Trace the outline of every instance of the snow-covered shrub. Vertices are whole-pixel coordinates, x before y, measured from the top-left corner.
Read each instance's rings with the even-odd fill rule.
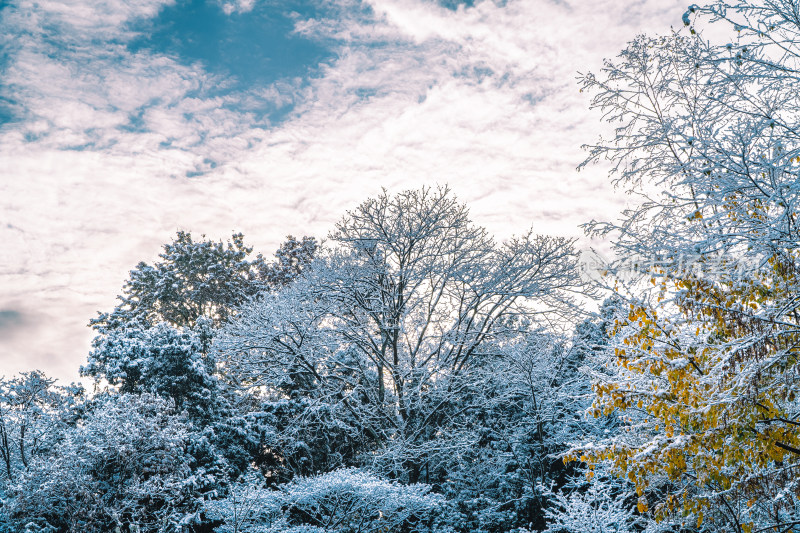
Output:
[[[201,444],[190,426],[175,412],[171,402],[151,395],[123,395],[103,399],[85,418],[65,434],[63,441],[49,454],[36,457],[26,472],[10,485],[6,502],[9,519],[17,531],[56,531],[90,533],[107,533],[118,527],[123,531],[154,532],[180,531],[182,527],[198,519],[201,501],[212,480],[201,467],[197,469],[190,451]]]
[[[266,533],[277,530],[286,525],[281,509],[282,493],[267,487],[263,477],[260,472],[251,471],[238,481],[229,485],[225,498],[217,498],[206,501],[204,511],[208,518],[222,523],[215,529],[216,533]]]
[[[570,492],[561,491],[549,494],[551,500],[545,510],[548,526],[545,533],[633,533],[642,530],[633,526],[638,521],[635,512],[635,504],[629,497],[630,493],[625,490],[624,482],[603,476],[595,476],[587,486],[579,487]]]
[[[225,499],[208,502],[205,507],[207,515],[225,522],[216,531],[220,533],[270,533],[274,532],[313,533],[373,533],[403,531],[409,533],[419,533],[448,530],[437,526],[437,518],[446,502],[441,496],[431,493],[429,486],[420,484],[407,485],[385,480],[357,469],[342,469],[317,476],[297,478],[275,490],[268,489],[254,477],[245,478],[245,482],[234,484]]]

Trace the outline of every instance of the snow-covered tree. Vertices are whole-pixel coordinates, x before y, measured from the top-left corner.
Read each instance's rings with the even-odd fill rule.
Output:
[[[539,488],[551,485],[562,486],[574,468],[572,464],[565,465],[557,455],[565,450],[567,442],[579,440],[583,435],[584,412],[589,403],[590,386],[588,378],[571,365],[574,353],[563,337],[542,331],[535,331],[497,345],[499,357],[488,360],[469,376],[470,385],[452,405],[466,407],[461,423],[448,425],[426,444],[429,464],[436,466],[442,492],[459,515],[458,530],[476,532],[512,531],[516,528],[541,529],[545,527],[544,511],[549,505],[549,496]]]
[[[3,486],[14,480],[19,472],[27,469],[30,463],[37,455],[51,451],[61,438],[66,427],[73,421],[82,398],[83,391],[80,386],[59,387],[55,385],[55,380],[48,378],[40,371],[30,371],[9,380],[0,380],[0,462],[0,477],[3,481]]]
[[[153,382],[177,379],[184,374],[184,381],[204,381],[217,365],[207,352],[215,329],[228,318],[235,309],[260,292],[277,289],[290,283],[313,258],[317,248],[316,240],[305,236],[300,242],[290,235],[276,253],[276,262],[269,264],[260,254],[249,260],[253,248],[245,246],[243,234],[236,234],[226,243],[203,240],[195,242],[190,233],[179,231],[174,242],[165,245],[159,261],[154,266],[142,262],[132,271],[124,286],[119,305],[110,313],[101,313],[89,323],[98,332],[86,366],[81,369],[83,375],[106,380],[127,393],[142,389],[161,394],[174,388],[174,384]]]
[[[551,487],[556,491],[583,474],[577,463],[562,461],[562,455],[573,443],[600,440],[615,432],[617,424],[614,419],[586,417],[586,411],[594,400],[589,373],[598,371],[605,364],[608,338],[605,334],[617,305],[616,299],[608,299],[597,313],[578,324],[571,339],[542,330],[514,336],[499,344],[498,350],[502,355],[483,369],[479,395],[474,387],[471,400],[475,406],[469,413],[470,424],[456,436],[463,445],[460,454],[442,462],[448,481],[442,484],[443,493],[463,515],[462,522],[466,531],[509,531],[516,527],[538,530],[545,528],[545,512],[554,505],[552,491],[543,491],[540,487]]]
[[[342,437],[331,449],[333,456],[344,449],[349,460],[370,461],[379,472],[413,482],[441,474],[430,461],[429,445],[444,431],[466,421],[472,407],[469,390],[483,360],[499,357],[492,342],[546,316],[552,320],[570,313],[573,293],[583,290],[571,240],[528,234],[497,245],[484,229],[470,222],[466,208],[445,189],[425,188],[392,196],[386,193],[367,201],[343,218],[329,237],[333,246],[294,285],[279,293],[269,294],[243,308],[237,319],[224,328],[216,343],[226,369],[245,385],[260,386],[276,398],[294,398],[307,404],[296,412],[294,430],[315,428]]]
[[[751,2],[715,2],[705,7],[691,6],[683,18],[688,31],[657,38],[640,37],[629,44],[617,61],[607,63],[602,77],[585,76],[583,88],[596,92],[593,102],[616,126],[614,140],[591,146],[588,162],[604,158],[611,160],[616,183],[641,196],[642,202],[625,212],[621,223],[591,223],[591,232],[615,235],[615,247],[625,261],[618,269],[636,264],[638,272],[617,278],[621,295],[628,280],[628,311],[615,325],[617,369],[598,376],[596,414],[624,410],[628,426],[613,439],[583,449],[588,460],[611,459],[618,472],[637,484],[641,511],[651,506],[661,518],[679,510],[695,528],[713,518],[711,529],[723,527],[728,531],[789,530],[800,522],[797,510],[800,487],[793,473],[800,465],[800,411],[795,392],[800,381],[797,364],[800,324],[798,228],[797,219],[800,203],[800,78],[800,23],[797,2],[758,0]],[[730,41],[715,44],[702,37],[703,24],[730,25]]]
[[[204,234],[201,241],[195,241],[189,232],[178,231],[174,241],[164,245],[159,261],[152,265],[142,262],[130,272],[130,277],[125,283],[119,303],[111,313],[99,313],[97,318],[90,321],[90,325],[101,334],[120,325],[129,327],[136,323],[148,328],[164,321],[176,327],[193,327],[199,318],[206,317],[217,327],[228,318],[234,309],[259,292],[279,288],[291,282],[313,258],[318,246],[314,237],[304,237],[299,241],[290,235],[275,253],[276,261],[270,264],[259,254],[251,258],[253,249],[245,245],[242,233],[234,234],[226,243],[206,240]]]
[[[143,329],[136,322],[129,327],[121,325],[96,339],[87,365],[81,368],[83,375],[101,377],[123,393],[149,393],[172,398],[180,409],[186,409],[196,417],[207,417],[213,414],[219,391],[217,385],[216,370],[213,358],[207,354],[211,335],[210,324],[202,317],[193,329],[180,330],[163,322],[152,327]]]
[[[290,234],[274,254],[276,260],[261,270],[260,277],[266,282],[269,289],[274,290],[288,285],[300,276],[306,266],[312,262],[317,252],[319,246],[315,238],[305,236],[299,241]]]
[[[111,313],[101,313],[89,324],[101,334],[120,325],[129,327],[136,323],[148,328],[164,321],[177,327],[192,327],[200,317],[207,317],[218,325],[226,319],[234,308],[242,303],[249,297],[266,288],[261,274],[268,268],[261,254],[251,259],[252,248],[245,246],[243,234],[234,234],[231,241],[224,243],[203,239],[196,242],[188,232],[179,231],[174,241],[164,245],[159,261],[152,265],[142,262],[130,272],[130,278],[125,282],[122,295],[118,296],[120,302]]]
[[[235,470],[239,471],[260,453],[263,424],[254,413],[240,412],[239,406],[252,406],[228,387],[217,371],[217,362],[209,348],[218,327],[234,313],[236,308],[261,291],[275,291],[291,283],[311,260],[317,249],[316,240],[308,236],[298,240],[290,235],[275,254],[276,261],[269,263],[260,255],[252,257],[252,248],[245,246],[242,234],[234,234],[227,243],[205,240],[195,241],[189,233],[179,231],[174,241],[165,245],[159,261],[152,265],[141,263],[132,271],[120,297],[121,303],[110,313],[101,314],[90,323],[97,333],[86,365],[81,368],[81,373],[124,393],[150,393],[173,399],[179,410],[186,410],[194,422],[206,428],[215,444],[222,448]]]

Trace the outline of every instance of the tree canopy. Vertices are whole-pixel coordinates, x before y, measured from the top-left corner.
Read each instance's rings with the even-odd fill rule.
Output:
[[[796,224],[800,202],[800,10],[789,0],[720,1],[688,8],[682,29],[657,37],[638,36],[597,75],[583,75],[581,84],[614,127],[612,138],[589,146],[586,163],[610,161],[611,179],[635,198],[617,222],[588,222],[587,233],[609,239],[617,256],[597,284],[583,278],[575,240],[526,232],[499,242],[480,226],[446,186],[381,193],[344,214],[324,242],[289,237],[269,263],[245,244],[241,233],[219,243],[180,232],[152,265],[140,263],[131,273],[115,308],[91,321],[96,334],[83,374],[105,385],[87,396],[80,387],[59,387],[37,370],[0,382],[0,532],[341,533],[360,532],[477,533],[622,533],[790,533],[800,528],[800,366],[800,233]],[[730,40],[708,40],[707,27],[728,28]]]
[[[173,242],[164,245],[159,261],[152,266],[142,261],[130,273],[130,278],[125,282],[119,303],[111,313],[102,313],[89,324],[100,333],[121,325],[129,326],[135,323],[148,327],[164,322],[176,327],[193,327],[201,317],[207,317],[216,328],[229,317],[234,309],[258,293],[285,285],[293,280],[312,259],[317,248],[316,239],[304,236],[300,242],[290,235],[276,253],[277,262],[269,265],[260,253],[250,259],[253,249],[245,245],[243,233],[234,234],[226,243],[206,240],[204,234],[201,241],[195,241],[189,232],[178,231]]]

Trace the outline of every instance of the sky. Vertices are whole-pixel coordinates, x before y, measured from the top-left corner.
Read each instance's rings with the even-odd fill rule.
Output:
[[[602,165],[575,171],[585,155],[581,148],[607,129],[577,85],[578,72],[596,72],[638,33],[665,33],[680,26],[685,0],[0,0],[0,377],[37,368],[65,382],[74,381],[90,347],[92,332],[86,325],[98,312],[112,310],[129,271],[140,261],[152,262],[179,229],[220,241],[239,231],[256,250],[269,257],[287,235],[325,237],[339,218],[371,195],[446,183],[470,207],[472,218],[502,239],[526,230],[581,238],[581,246],[591,246],[578,226],[592,219],[611,220],[625,206],[625,195],[614,191]]]

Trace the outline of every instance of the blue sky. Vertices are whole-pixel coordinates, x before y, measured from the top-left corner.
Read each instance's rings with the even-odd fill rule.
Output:
[[[0,376],[38,367],[61,379],[76,379],[92,338],[86,324],[96,311],[111,309],[129,270],[140,260],[152,261],[179,228],[222,240],[237,230],[268,256],[288,234],[324,237],[343,213],[377,192],[446,182],[470,207],[474,219],[502,238],[533,228],[538,232],[580,236],[579,224],[593,218],[612,218],[624,204],[599,166],[576,174],[583,143],[592,142],[604,128],[574,80],[578,71],[597,70],[639,32],[666,32],[679,22],[686,3],[680,0],[315,0],[0,0],[0,222]]]
[[[325,18],[336,15],[335,6],[313,1],[256,2],[238,6],[234,3],[223,4],[207,0],[191,0],[165,5],[156,17],[139,19],[130,25],[139,35],[127,43],[127,49],[132,53],[146,51],[156,55],[166,55],[187,66],[200,63],[205,71],[224,80],[224,84],[205,87],[199,92],[205,96],[246,92],[248,88],[268,86],[284,80],[298,79],[303,80],[317,75],[321,65],[329,63],[336,58],[335,43],[323,36],[301,35],[293,32],[296,20]],[[259,119],[272,125],[286,117],[293,107],[290,103],[265,101],[251,103],[247,108],[257,114]]]

